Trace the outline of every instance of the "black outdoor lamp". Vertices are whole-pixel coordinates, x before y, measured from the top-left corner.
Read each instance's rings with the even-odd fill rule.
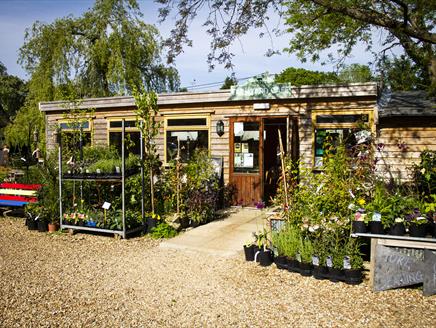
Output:
[[[224,122],[221,120],[219,120],[216,124],[216,132],[220,138],[223,134],[224,136]]]

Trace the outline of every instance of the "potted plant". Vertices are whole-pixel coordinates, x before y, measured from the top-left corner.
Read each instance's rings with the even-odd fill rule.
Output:
[[[273,254],[271,250],[268,247],[267,231],[263,229],[263,231],[256,234],[256,242],[258,247],[258,251],[255,255],[255,259],[258,259],[259,264],[262,266],[268,266],[272,264],[273,260]]]
[[[313,268],[312,265],[313,246],[310,239],[306,237],[306,238],[301,237],[300,239],[299,246],[300,264],[299,262],[300,274],[303,276],[311,276]]]
[[[288,271],[293,272],[299,272],[299,261],[297,260],[297,256],[300,238],[301,231],[299,227],[291,224],[287,224],[280,232],[283,238],[283,255],[286,256],[286,264]]]
[[[361,283],[362,281],[363,260],[362,255],[360,252],[361,243],[359,239],[350,237],[347,241],[345,245],[345,254],[348,254],[344,258],[343,262],[344,274],[344,279],[345,283],[352,285],[356,285]]]
[[[400,217],[396,217],[394,220],[394,224],[390,227],[389,233],[390,235],[403,236],[405,233],[405,226],[404,222],[405,222],[404,218]]]
[[[353,233],[366,233],[367,230],[366,223],[367,214],[366,214],[364,209],[360,208],[359,208],[357,212],[354,215],[354,219],[352,222],[352,229]]]
[[[429,221],[428,221],[426,217],[422,216],[420,210],[417,208],[415,208],[412,213],[406,216],[406,220],[408,221],[409,225],[409,235],[412,237],[425,237],[427,233],[427,225]]]
[[[245,260],[248,261],[254,261],[255,255],[255,244],[252,243],[254,242],[248,242],[243,245],[243,247],[245,256]]]
[[[287,259],[285,254],[286,242],[286,237],[284,233],[280,231],[278,232],[273,232],[272,237],[272,242],[277,252],[277,256],[274,256],[274,262],[279,269],[287,269]]]
[[[159,215],[155,213],[149,213],[148,212],[146,221],[147,227],[147,233],[151,233],[153,229],[157,226],[159,220],[161,219]]]

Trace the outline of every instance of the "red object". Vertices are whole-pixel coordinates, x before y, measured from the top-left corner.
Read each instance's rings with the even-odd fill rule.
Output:
[[[4,195],[0,195],[0,200],[9,200],[13,201],[30,202],[37,202],[37,198],[35,197],[26,197],[22,196]]]
[[[40,184],[29,184],[11,183],[0,183],[0,188],[11,189],[31,190],[38,190],[43,186]]]

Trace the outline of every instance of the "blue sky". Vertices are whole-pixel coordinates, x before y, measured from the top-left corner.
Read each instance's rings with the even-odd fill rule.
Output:
[[[16,75],[24,79],[28,78],[25,73],[17,62],[18,49],[23,45],[25,29],[31,26],[37,20],[48,23],[70,14],[77,17],[93,5],[93,1],[83,0],[0,0],[0,60],[6,66],[9,74]],[[332,70],[334,66],[325,66],[309,63],[302,64],[296,57],[287,53],[269,58],[263,55],[271,44],[265,39],[259,39],[255,30],[233,45],[232,52],[236,54],[234,71],[237,78],[243,78],[266,72],[277,73],[290,66],[316,70]],[[191,25],[190,36],[193,41],[193,48],[185,48],[185,52],[176,59],[176,66],[179,71],[182,86],[188,87],[207,83],[223,81],[231,72],[217,65],[214,71],[209,72],[206,61],[209,48],[210,39],[205,32],[205,28],[201,26],[204,20],[201,17]],[[164,38],[168,36],[175,21],[169,20],[162,24],[158,24],[158,5],[151,0],[143,0],[139,2],[146,22],[157,26]],[[363,51],[358,49],[348,61],[366,64],[371,57]],[[274,47],[280,50],[287,46],[287,35],[274,39]]]

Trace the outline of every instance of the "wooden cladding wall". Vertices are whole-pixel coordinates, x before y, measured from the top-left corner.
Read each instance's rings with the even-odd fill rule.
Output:
[[[411,173],[410,168],[415,164],[419,164],[420,160],[419,156],[422,151],[427,150],[436,151],[436,127],[404,127],[398,126],[395,128],[389,127],[385,129],[382,125],[379,129],[379,134],[377,141],[380,150],[376,152],[377,163],[376,167],[379,174],[387,178],[392,178],[403,181],[407,181],[411,179]]]
[[[278,116],[294,118],[298,130],[294,136],[298,141],[299,149],[294,153],[300,156],[302,163],[311,167],[313,163],[313,128],[310,114],[312,110],[336,110],[373,109],[375,104],[375,97],[343,97],[345,98],[304,99],[274,100],[266,101],[261,100],[257,102],[269,102],[271,107],[269,110],[253,110],[253,101],[241,102],[207,102],[195,104],[185,104],[163,105],[159,107],[160,113],[157,119],[163,123],[159,135],[156,139],[157,149],[162,160],[164,160],[165,148],[165,136],[163,122],[165,117],[185,115],[210,115],[210,156],[222,157],[224,165],[224,182],[229,182],[229,118],[244,116]],[[118,108],[96,109],[92,115],[93,131],[92,141],[94,145],[107,145],[108,140],[107,119],[112,118],[134,118],[134,107],[122,107]],[[48,150],[56,147],[52,136],[58,121],[65,118],[65,114],[61,111],[46,112],[46,144]],[[224,135],[219,137],[216,132],[216,123],[220,120],[224,121]]]

